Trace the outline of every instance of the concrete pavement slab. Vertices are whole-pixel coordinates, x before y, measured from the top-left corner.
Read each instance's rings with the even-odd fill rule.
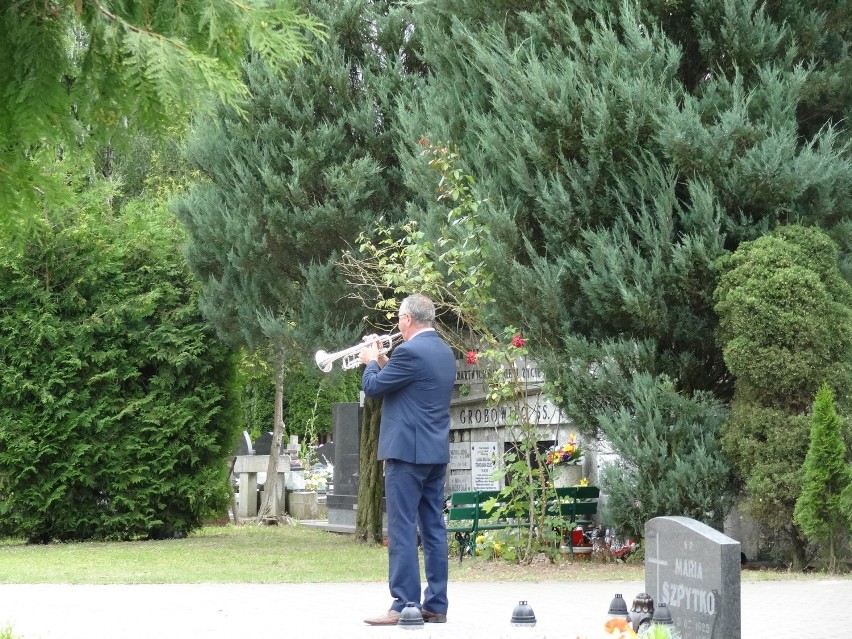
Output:
[[[238,637],[367,638],[402,638],[405,631],[395,627],[367,627],[362,620],[386,610],[390,602],[386,583],[310,583],[306,584],[64,585],[0,585],[0,628],[11,624],[14,635],[23,639],[227,639]],[[620,592],[629,603],[644,587],[643,581],[620,582],[517,582],[451,583],[448,624],[428,624],[425,629],[433,639],[499,638],[508,635],[511,612],[520,599],[528,601],[538,620],[535,633],[550,639],[599,636],[612,595]],[[852,601],[852,579],[822,579],[742,583],[742,638],[747,639],[799,639],[852,636],[845,602]]]

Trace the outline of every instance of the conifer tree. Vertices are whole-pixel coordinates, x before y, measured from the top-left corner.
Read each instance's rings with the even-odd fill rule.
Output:
[[[388,3],[354,2],[308,2],[305,7],[328,25],[328,42],[317,49],[314,58],[274,74],[263,60],[253,55],[243,68],[251,96],[245,107],[248,117],[226,106],[196,129],[188,154],[204,178],[174,205],[189,234],[188,261],[203,283],[202,310],[225,340],[252,349],[268,349],[276,359],[277,385],[273,431],[276,443],[282,433],[283,368],[286,357],[311,358],[320,347],[353,343],[365,311],[347,302],[345,287],[328,262],[382,214],[396,220],[406,198],[396,160],[393,103],[405,90],[397,52],[403,49],[404,26],[386,17]]]
[[[39,221],[39,233],[20,248],[0,233],[0,395],[0,533],[37,543],[107,539],[118,540],[183,536],[202,525],[204,520],[225,512],[229,496],[225,459],[236,437],[230,399],[233,364],[230,354],[198,312],[196,283],[180,257],[180,230],[162,200],[134,201],[116,216],[107,204],[108,189],[103,184],[82,188],[77,209],[49,222]]]
[[[831,572],[837,572],[839,556],[850,531],[850,522],[843,512],[840,495],[852,485],[852,470],[847,463],[847,449],[842,436],[842,422],[835,410],[832,391],[827,384],[823,384],[816,395],[813,406],[809,446],[804,465],[804,474],[801,493],[795,504],[794,519],[809,540],[826,544],[828,553],[827,569]]]
[[[441,217],[429,202],[432,187],[412,141],[425,134],[457,144],[467,173],[477,177],[479,196],[488,199],[483,211],[497,241],[490,251],[501,316],[495,324],[522,326],[555,384],[555,395],[580,431],[625,445],[616,452],[641,468],[652,460],[638,457],[639,399],[676,393],[689,407],[691,438],[671,437],[683,428],[671,413],[643,436],[677,460],[689,460],[702,495],[665,490],[640,517],[696,511],[718,528],[726,511],[724,466],[717,440],[721,408],[732,400],[734,384],[717,341],[712,294],[718,280],[716,258],[790,220],[825,228],[841,248],[840,263],[849,265],[852,162],[844,143],[848,139],[847,102],[813,98],[849,79],[849,51],[841,44],[850,24],[838,1],[807,8],[795,3],[716,2],[643,3],[594,0],[580,3],[430,2],[412,7],[417,52],[430,74],[416,104],[404,105],[402,159],[425,226]],[[673,464],[663,464],[663,473],[674,472]],[[621,521],[639,517],[624,511]],[[625,509],[637,501],[623,499]]]
[[[770,531],[785,534],[792,550],[794,567],[804,568],[806,541],[797,527],[792,524],[795,505],[802,491],[802,466],[806,458],[809,426],[806,412],[822,378],[844,390],[852,385],[852,288],[840,273],[837,263],[837,247],[820,229],[794,226],[780,228],[756,241],[742,243],[734,253],[718,262],[722,275],[716,292],[720,340],[728,368],[736,377],[736,392],[723,433],[723,444],[742,483],[745,495],[744,508]]]

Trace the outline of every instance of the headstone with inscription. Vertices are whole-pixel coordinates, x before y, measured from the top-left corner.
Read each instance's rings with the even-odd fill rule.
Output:
[[[741,639],[740,543],[704,524],[686,517],[658,517],[647,522],[645,528],[645,587],[656,605],[666,603],[675,626],[683,639]]]

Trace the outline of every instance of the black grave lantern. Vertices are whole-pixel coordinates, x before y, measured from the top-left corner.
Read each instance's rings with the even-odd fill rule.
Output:
[[[628,619],[629,618],[627,606],[625,601],[620,593],[617,593],[611,601],[608,613],[608,617],[616,617],[624,619]]]
[[[405,608],[401,611],[399,620],[397,625],[407,630],[416,630],[424,628],[424,620],[421,611],[414,602],[407,602]]]
[[[652,597],[647,593],[640,593],[634,598],[633,606],[629,614],[629,618],[631,622],[634,631],[638,633],[650,625],[654,612],[654,603]]]
[[[653,614],[652,624],[673,625],[673,621],[671,613],[665,602],[660,602]]]

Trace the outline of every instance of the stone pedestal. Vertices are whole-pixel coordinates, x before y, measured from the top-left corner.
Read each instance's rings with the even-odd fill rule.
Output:
[[[318,519],[318,494],[314,491],[293,491],[288,493],[288,511],[291,516],[297,519],[304,520],[313,520]]]
[[[555,487],[560,488],[575,486],[579,484],[583,477],[583,466],[580,464],[567,464],[565,465],[557,465],[552,468],[551,473]]]
[[[257,489],[258,479],[258,473],[264,473],[268,470],[269,455],[241,455],[236,457],[234,471],[239,478],[238,516],[242,518],[250,518],[256,516],[258,511]],[[283,513],[283,503],[285,474],[289,471],[289,458],[284,456],[278,459],[277,498],[273,503],[273,510],[272,515],[276,516]]]

